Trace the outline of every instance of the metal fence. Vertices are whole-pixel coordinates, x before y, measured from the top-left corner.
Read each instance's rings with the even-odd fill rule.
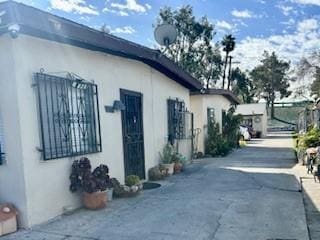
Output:
[[[37,72],[34,77],[38,95],[38,104],[40,120],[42,147],[43,159],[46,160],[92,153],[101,151],[101,141],[98,96],[97,85],[69,75],[66,77],[60,77]]]

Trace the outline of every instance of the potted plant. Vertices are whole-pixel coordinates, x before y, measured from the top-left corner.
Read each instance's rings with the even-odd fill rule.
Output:
[[[126,177],[125,182],[126,184],[124,185],[120,184],[120,183],[116,178],[112,178],[111,181],[113,185],[114,191],[114,196],[117,197],[123,198],[124,197],[132,197],[137,195],[143,188],[143,186],[141,182],[139,177],[135,175],[131,175]]]
[[[108,165],[101,165],[94,169],[94,171],[91,171],[91,164],[89,158],[82,158],[79,160],[75,160],[72,165],[72,171],[70,175],[70,192],[82,191],[82,200],[85,207],[89,209],[96,209],[105,208],[107,201],[106,191],[109,181],[110,181],[108,173],[109,173]]]
[[[158,153],[160,154],[161,164],[167,171],[168,176],[169,175],[172,175],[174,172],[174,164],[173,160],[174,150],[173,146],[169,143],[167,143],[164,147],[162,153]]]
[[[125,182],[126,186],[130,187],[133,192],[135,192],[141,190],[142,190],[143,186],[140,180],[139,176],[135,175],[130,175],[126,177]]]
[[[174,169],[174,173],[177,174],[181,172],[186,161],[186,159],[182,154],[175,152],[173,155]]]

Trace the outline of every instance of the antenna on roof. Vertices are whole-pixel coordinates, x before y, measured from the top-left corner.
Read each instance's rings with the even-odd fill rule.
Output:
[[[172,25],[167,23],[163,23],[163,24],[157,26],[154,32],[154,36],[156,41],[159,45],[164,46],[167,48],[176,41],[177,37],[177,33],[178,35],[176,28]]]

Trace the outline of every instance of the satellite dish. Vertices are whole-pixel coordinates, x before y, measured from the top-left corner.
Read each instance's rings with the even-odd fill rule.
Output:
[[[165,46],[167,47],[175,42],[177,37],[177,31],[174,26],[166,23],[165,23],[156,27],[154,34],[155,39],[159,45],[160,44],[161,46]]]

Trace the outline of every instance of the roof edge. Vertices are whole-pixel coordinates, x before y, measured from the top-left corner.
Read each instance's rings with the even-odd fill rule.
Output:
[[[20,33],[42,39],[71,45],[90,50],[102,52],[117,56],[135,60],[142,62],[157,70],[165,75],[172,80],[192,91],[196,91],[202,89],[202,84],[190,74],[158,51],[118,37],[108,34],[59,16],[50,13],[28,5],[10,0],[0,3],[0,7],[4,7],[7,12],[2,18],[2,25],[16,23],[20,25]],[[59,30],[54,27],[56,22],[61,25]]]
[[[206,89],[199,91],[192,91],[190,95],[221,95],[228,99],[228,100],[234,104],[240,104],[240,100],[229,90],[223,89],[214,89],[210,88],[212,89]]]

